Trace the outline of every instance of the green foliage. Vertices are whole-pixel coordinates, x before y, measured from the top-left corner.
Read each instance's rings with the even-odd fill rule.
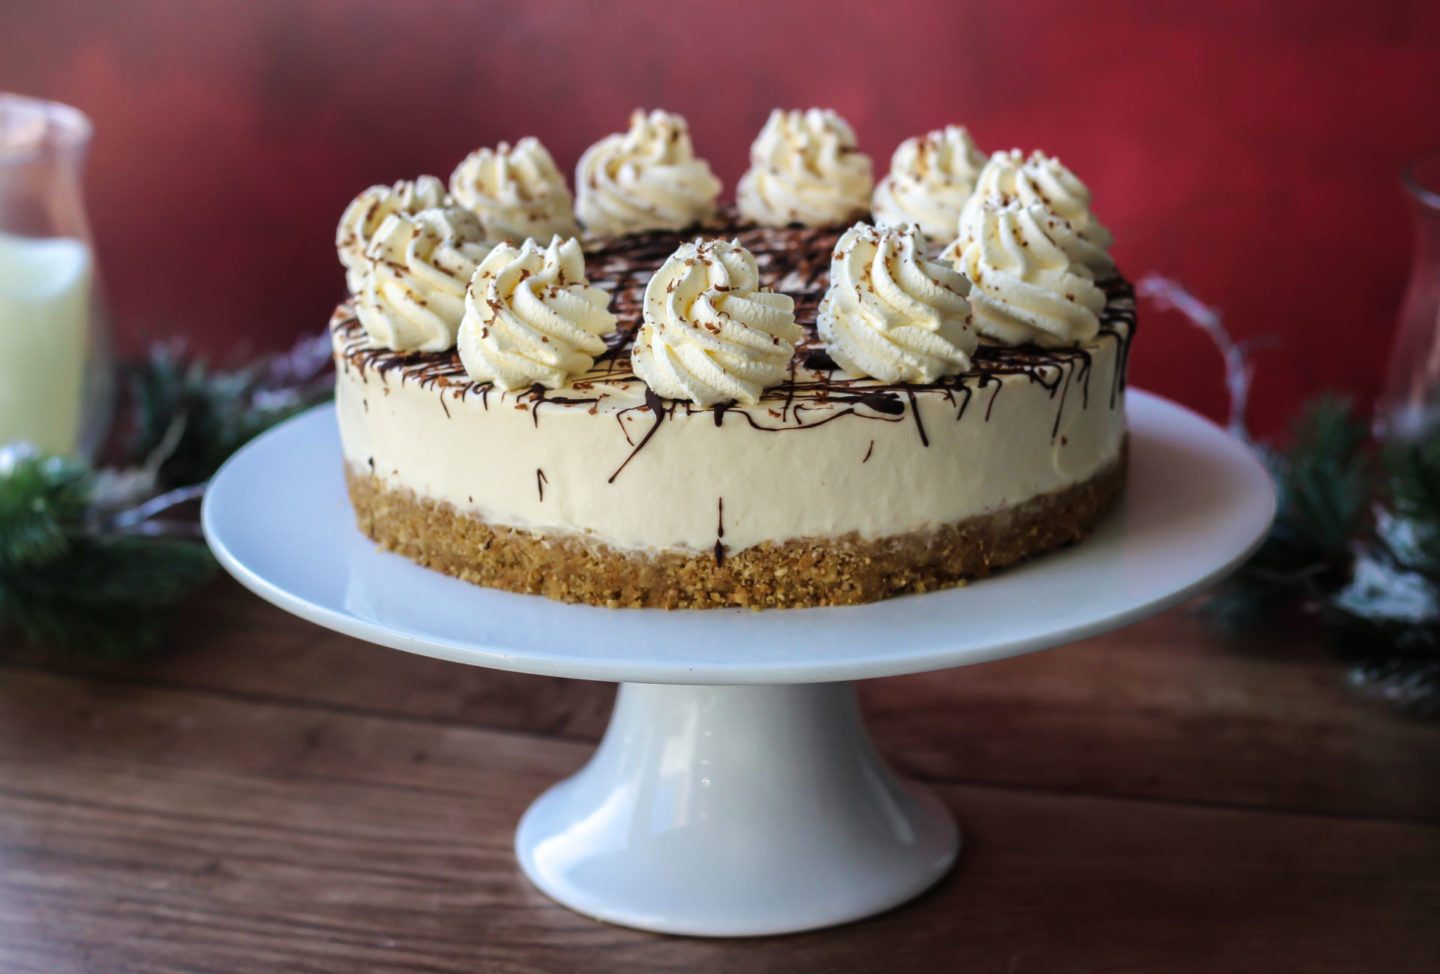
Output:
[[[1373,465],[1365,449],[1366,431],[1347,400],[1324,397],[1310,406],[1295,427],[1292,445],[1286,452],[1260,450],[1276,487],[1278,507],[1272,529],[1257,553],[1218,591],[1206,606],[1207,616],[1224,630],[1236,632],[1264,624],[1296,600],[1335,589],[1348,579],[1354,557],[1350,547],[1365,518],[1374,483]]]
[[[306,339],[290,352],[235,371],[216,370],[188,357],[176,343],[154,345],[145,360],[126,367],[130,395],[129,454],[120,468],[97,471],[61,458],[14,452],[0,453],[0,633],[11,629],[30,641],[82,652],[124,656],[152,649],[168,610],[215,574],[214,562],[189,521],[157,521],[152,517],[194,497],[224,460],[256,434],[327,396],[328,338]]]
[[[84,466],[54,456],[21,455],[0,470],[0,629],[12,628],[31,641],[110,656],[130,655],[154,647],[164,613],[214,574],[214,563],[204,545],[197,540],[128,534],[110,529],[104,512],[95,510],[90,503],[93,478]]]
[[[30,562],[41,562],[62,556],[68,545],[68,526],[79,523],[83,518],[88,496],[88,474],[82,466],[57,458],[20,457],[8,470],[0,468],[0,566],[5,569]]]
[[[148,457],[178,431],[178,438],[158,470],[158,486],[163,489],[206,481],[233,452],[264,430],[324,398],[315,392],[291,388],[277,389],[269,381],[274,363],[263,361],[234,371],[214,370],[202,360],[188,358],[176,342],[153,345],[146,360],[127,369],[136,422],[131,445],[132,456]]]
[[[1402,704],[1424,712],[1440,712],[1440,434],[1422,442],[1384,445],[1377,456],[1367,443],[1367,431],[1347,402],[1326,398],[1310,406],[1297,428],[1289,450],[1265,455],[1277,487],[1277,519],[1261,548],[1216,594],[1205,607],[1208,617],[1227,630],[1240,631],[1270,622],[1283,610],[1299,603],[1320,615],[1334,653],[1356,667],[1354,680]]]
[[[1383,450],[1384,482],[1381,505],[1376,510],[1372,532],[1359,547],[1355,571],[1349,583],[1325,603],[1324,610],[1337,652],[1356,666],[1356,681],[1375,688],[1393,701],[1421,712],[1440,714],[1440,437],[1439,433],[1422,442],[1389,445]]]
[[[1404,526],[1404,531],[1384,533],[1386,546],[1397,563],[1435,582],[1440,582],[1440,435],[1423,442],[1395,445],[1385,450],[1386,491],[1396,523]]]

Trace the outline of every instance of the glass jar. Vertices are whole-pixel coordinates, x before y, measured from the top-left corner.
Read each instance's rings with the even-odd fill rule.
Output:
[[[1410,279],[1400,313],[1398,329],[1393,342],[1386,381],[1376,407],[1375,426],[1377,435],[1386,439],[1406,441],[1424,439],[1440,432],[1440,150],[1414,161],[1403,173],[1402,182],[1411,206],[1415,229],[1415,246]]]
[[[96,452],[107,429],[113,389],[113,371],[80,177],[93,126],[79,110],[59,103],[0,93],[0,447],[24,441],[41,450],[89,458]]]

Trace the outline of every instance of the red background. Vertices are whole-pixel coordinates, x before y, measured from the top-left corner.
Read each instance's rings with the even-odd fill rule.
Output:
[[[1344,7],[1310,2],[923,2],[495,3],[290,0],[50,2],[0,8],[0,88],[67,101],[89,112],[98,127],[88,177],[89,202],[111,306],[123,346],[179,330],[214,358],[280,347],[321,325],[344,284],[332,247],[333,227],[348,199],[369,184],[430,172],[442,177],[471,148],[537,134],[567,171],[590,141],[622,127],[632,106],[665,107],[689,117],[698,150],[732,188],[751,140],[771,106],[832,106],[849,118],[882,174],[899,139],[951,121],[968,124],[983,149],[1041,147],[1063,158],[1094,190],[1096,212],[1116,233],[1115,255],[1132,278],[1152,270],[1179,277],[1198,297],[1221,308],[1237,337],[1275,335],[1278,344],[1259,355],[1252,423],[1272,432],[1306,395],[1334,387],[1368,399],[1378,387],[1410,256],[1410,225],[1396,173],[1409,157],[1440,143],[1440,4],[1386,0]],[[1218,415],[1223,409],[1219,359],[1205,339],[1172,315],[1149,311],[1133,362],[1135,381]]]

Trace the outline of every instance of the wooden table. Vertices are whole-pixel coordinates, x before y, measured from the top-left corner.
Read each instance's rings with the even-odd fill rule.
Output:
[[[1250,645],[1218,640],[1186,609],[1071,647],[966,669],[862,683],[863,701],[879,746],[902,771],[931,783],[958,815],[967,836],[958,869],[927,896],[879,918],[816,934],[729,942],[663,937],[602,925],[556,907],[524,882],[511,857],[512,827],[530,799],[585,760],[609,713],[612,686],[483,671],[357,643],[291,618],[224,581],[198,599],[174,625],[171,651],[150,663],[98,664],[8,645],[0,653],[0,972],[116,972],[943,971],[988,972],[1437,972],[1440,959],[1440,725],[1405,719],[1347,693],[1310,632]]]

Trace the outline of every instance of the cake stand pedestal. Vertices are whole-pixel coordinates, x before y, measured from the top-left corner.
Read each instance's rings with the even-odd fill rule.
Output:
[[[1163,399],[1130,392],[1131,474],[1122,506],[1084,543],[970,586],[863,606],[779,611],[606,610],[474,587],[378,550],[356,530],[345,493],[333,407],[320,407],[276,428],[237,453],[215,477],[201,512],[206,536],[221,563],[246,586],[288,611],[341,632],[387,646],[473,665],[622,683],[609,727],[590,763],[534,801],[516,832],[516,856],[529,879],[553,899],[582,913],[619,924],[661,932],[718,936],[774,934],[834,925],[880,912],[915,896],[943,876],[958,854],[960,835],[949,813],[931,793],[890,773],[865,734],[852,680],[971,664],[1062,644],[1122,626],[1171,606],[1219,578],[1255,549],[1274,515],[1274,495],[1267,474],[1248,450],[1207,421]]]
[[[596,753],[583,770],[543,794],[522,817],[514,848],[525,874],[549,896],[579,912],[624,925],[665,932],[721,936],[784,932],[833,925],[882,911],[913,897],[943,876],[959,852],[959,833],[950,815],[930,792],[894,778],[864,732],[853,683],[756,686],[621,685],[611,723]]]

